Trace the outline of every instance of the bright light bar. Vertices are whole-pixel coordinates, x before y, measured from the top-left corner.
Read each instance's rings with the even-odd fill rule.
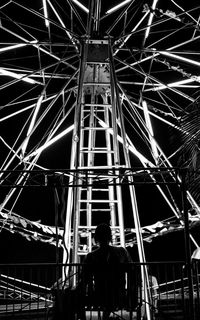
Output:
[[[130,34],[126,36],[126,37],[120,45],[119,49],[120,47],[121,49],[124,45],[132,35],[133,32],[136,31],[139,26],[146,17],[148,15],[149,11],[147,11],[141,19],[133,29],[132,29]],[[115,56],[118,52],[120,50],[118,49],[117,49],[114,53]]]
[[[152,7],[152,10],[153,12],[151,12],[149,18],[146,31],[145,34],[144,40],[147,39],[147,38],[149,35],[151,25],[153,20],[154,11],[156,7],[156,5],[158,1],[159,0],[154,0]]]
[[[2,68],[0,68],[0,74],[1,74],[12,77],[13,78],[19,79],[26,82],[33,84],[39,83],[38,82],[30,78],[26,77],[22,75],[20,75],[16,73],[9,71],[6,70]]]
[[[146,61],[150,60],[154,57],[160,56],[158,55],[161,54],[166,55],[170,56],[170,55],[169,51],[172,50],[179,48],[179,47],[184,45],[185,44],[189,44],[187,43],[193,42],[199,39],[200,37],[200,35],[196,37],[191,39],[184,42],[182,42],[177,45],[175,45],[167,49],[167,53],[166,51],[159,51],[155,49],[151,50],[155,53],[154,54],[144,58],[140,60],[130,64],[130,66],[132,66],[140,64]],[[178,56],[177,56],[173,54],[173,57],[179,58],[179,60],[183,59],[183,61],[200,66],[200,63],[199,63],[196,61],[189,59]],[[120,68],[115,71],[118,72],[119,72],[123,70],[128,68],[127,64],[126,66]],[[171,55],[172,57],[172,54]]]
[[[110,9],[105,13],[108,14],[109,14],[119,9],[127,4],[133,0],[126,0],[124,1]]]
[[[16,33],[15,33],[4,27],[3,28],[0,24],[0,28],[13,35],[23,41],[26,42],[26,45],[32,45],[39,50],[56,59],[57,60],[62,62],[62,60],[60,58],[53,54],[49,51],[41,47],[37,42],[37,40],[29,41],[26,39],[20,36]],[[66,30],[67,35],[71,38],[70,39],[72,38],[70,34]],[[76,69],[73,65],[67,64],[70,65],[75,71]],[[49,4],[51,5],[51,4],[48,0]],[[63,63],[65,63],[64,60]],[[52,10],[54,9],[53,7]]]
[[[71,0],[84,11],[87,13],[89,13],[89,9],[87,8],[77,0]]]
[[[17,115],[22,113],[32,108],[34,108],[35,104],[35,103],[33,104],[28,106],[24,108],[10,114],[9,115],[2,118],[0,118],[0,122],[2,122],[12,117],[17,116]],[[52,99],[56,97],[56,94],[44,100],[44,102],[45,102]]]
[[[28,44],[16,44],[18,45],[7,46],[9,47],[0,48],[0,52],[3,52],[11,50],[22,47],[26,46]]]
[[[45,22],[46,27],[49,27],[48,13],[47,9],[47,5],[46,0],[43,0],[43,8],[44,12]]]
[[[136,149],[134,145],[131,144],[131,146],[128,142],[128,148],[130,151],[131,152],[140,160],[143,165],[148,165],[149,167],[154,166],[150,161],[146,158]],[[106,123],[101,120],[99,120],[99,124],[104,128],[108,128],[107,127]],[[121,136],[117,135],[117,140],[122,144],[124,143],[123,140]],[[108,129],[108,131],[112,136],[113,134],[113,129]]]
[[[175,54],[171,53],[167,51],[157,51],[157,53],[167,56],[171,57],[178,60],[191,64],[198,66],[200,66],[200,62],[186,58]]]
[[[78,52],[78,49],[76,45],[74,40],[69,31],[66,30],[66,27],[63,21],[56,10],[52,4],[50,0],[47,0],[49,4],[51,7],[51,8],[59,21],[62,27],[64,28],[67,35],[71,41],[75,46]]]
[[[60,23],[64,29],[66,29],[66,27],[64,23],[61,18],[57,12],[54,7],[49,0],[48,1],[48,2],[57,18]],[[70,39],[71,41],[72,39],[72,37],[70,33],[66,30],[65,30],[68,36]]]
[[[200,76],[192,78],[179,81],[167,84],[168,85],[163,85],[144,90],[144,92],[151,91],[158,91],[169,88],[176,87],[185,87],[184,84],[187,84],[195,81],[200,82]]]
[[[64,23],[57,12],[49,0],[48,2],[50,5],[52,9],[59,21],[63,28],[67,28],[66,27]]]
[[[25,153],[26,148],[28,144],[30,136],[30,134],[34,126],[36,119],[38,113],[44,96],[43,93],[39,98],[37,102],[35,110],[29,127],[28,129],[26,138],[22,146],[22,155],[26,154]]]
[[[143,110],[145,119],[146,125],[148,129],[149,133],[148,133],[151,146],[152,152],[156,162],[158,161],[159,156],[156,143],[154,139],[153,126],[152,128],[151,120],[149,114],[148,107],[146,101],[142,101]]]
[[[144,167],[148,167],[147,166],[154,168],[155,166],[155,164],[154,164],[142,155],[135,147],[132,143],[129,137],[127,135],[128,147],[129,151],[135,155],[140,161]],[[174,208],[169,200],[159,185],[157,185],[157,187],[168,204],[174,214],[178,217],[175,208]],[[101,120],[99,120],[99,123],[102,127],[107,128],[107,125]],[[123,144],[123,139],[118,135],[117,134],[117,138],[119,142]],[[112,135],[113,135],[113,131],[112,129],[108,129],[108,132]]]
[[[62,132],[56,136],[40,147],[35,151],[28,155],[22,160],[26,161],[30,160],[28,159],[34,156],[39,154],[48,147],[50,146],[64,136],[68,133],[73,130],[74,126],[75,125],[72,125],[70,126]]]

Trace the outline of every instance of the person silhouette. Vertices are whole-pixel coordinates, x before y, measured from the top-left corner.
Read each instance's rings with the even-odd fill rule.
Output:
[[[85,271],[86,276],[85,280],[87,284],[88,301],[99,310],[103,310],[103,320],[108,320],[111,312],[123,308],[126,303],[126,277],[127,265],[132,262],[131,258],[127,250],[123,247],[119,247],[111,245],[112,235],[111,229],[109,225],[103,223],[96,227],[94,239],[96,244],[98,245],[98,248],[87,254],[84,262],[86,266]]]

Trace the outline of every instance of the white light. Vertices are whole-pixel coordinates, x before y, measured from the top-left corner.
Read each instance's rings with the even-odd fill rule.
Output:
[[[124,45],[128,40],[131,36],[134,31],[136,31],[139,26],[146,17],[147,16],[149,12],[147,11],[135,27],[132,29],[130,34],[124,39],[119,48],[122,48]],[[117,49],[114,53],[115,56],[118,52],[120,50],[118,49]]]
[[[47,9],[47,5],[46,0],[43,0],[43,8],[44,12],[45,22],[46,27],[49,27],[48,14]]]
[[[171,53],[167,51],[156,51],[160,54],[171,57],[184,62],[198,66],[200,66],[200,62],[186,58],[175,54]]]
[[[153,166],[153,164],[138,151],[135,147],[130,141],[127,136],[127,138],[129,141],[128,148],[130,151],[131,152],[140,160],[143,165]],[[104,128],[108,128],[107,127],[106,123],[101,120],[99,120],[99,124]],[[117,136],[117,140],[122,144],[124,143],[122,137],[118,135]],[[109,129],[107,130],[109,134],[113,135],[113,129]]]
[[[127,4],[133,0],[126,0],[124,1],[110,9],[105,13],[108,14],[109,14],[119,9]]]
[[[200,260],[200,247],[199,247],[195,249],[191,257],[191,259]]]
[[[29,127],[27,132],[27,136],[22,146],[22,153],[24,156],[26,148],[27,147],[30,136],[29,136],[34,126],[36,119],[38,113],[44,96],[43,97],[43,93],[39,98],[37,102],[35,110]]]
[[[65,30],[66,28],[66,27],[63,21],[52,4],[51,4],[50,0],[47,0],[53,11],[61,25]],[[71,41],[73,42],[73,40],[71,35],[66,29],[65,31]]]
[[[84,11],[87,13],[89,13],[89,9],[87,8],[77,0],[71,0]]]
[[[22,47],[26,46],[28,44],[16,44],[18,45],[14,45],[6,47],[0,49],[0,52],[3,52],[11,50]]]
[[[151,120],[149,114],[148,107],[146,101],[142,101],[142,103],[144,114],[146,125],[149,131],[149,138],[153,155],[154,155],[155,160],[157,163],[157,161],[159,157],[159,156],[155,140],[154,139],[153,126],[152,128]]]
[[[150,31],[150,27],[152,23],[154,12],[156,5],[158,1],[159,0],[154,0],[152,7],[153,12],[150,13],[148,24],[145,34],[145,38],[146,40],[148,36]]]
[[[0,74],[1,74],[12,77],[13,78],[19,79],[32,84],[36,84],[37,82],[34,80],[29,78],[22,75],[20,75],[16,73],[9,71],[6,70],[2,68],[0,68]]]
[[[10,114],[9,115],[2,118],[0,118],[0,122],[2,122],[12,117],[17,116],[17,115],[26,111],[34,107],[35,106],[35,102],[34,104],[28,106],[24,108]],[[56,95],[52,95],[52,96],[44,100],[44,102],[45,102],[52,99],[56,97]]]
[[[58,19],[63,28],[65,29],[66,27],[64,23],[55,9],[49,0],[48,1],[48,2],[52,9],[54,13]]]
[[[48,147],[57,141],[68,133],[73,130],[74,126],[75,125],[72,125],[70,126],[62,132],[50,140],[42,146],[40,147],[35,151],[28,155],[23,159],[25,161],[30,160],[28,159],[34,156],[39,154]]]
[[[194,77],[192,78],[179,81],[167,84],[168,85],[162,85],[149,89],[144,90],[144,92],[151,91],[158,91],[169,88],[178,87],[185,87],[184,85],[195,81],[200,82],[200,76],[196,77]]]

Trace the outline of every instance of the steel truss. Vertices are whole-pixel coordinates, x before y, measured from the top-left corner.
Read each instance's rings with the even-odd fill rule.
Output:
[[[187,201],[185,191],[185,177],[187,173],[187,169],[173,168],[168,169],[164,168],[143,169],[143,168],[132,169],[128,168],[120,168],[109,170],[101,169],[95,169],[91,174],[91,170],[64,170],[60,171],[54,170],[50,170],[46,172],[40,170],[22,171],[10,171],[2,172],[5,176],[0,187],[24,188],[39,187],[52,188],[56,190],[58,188],[67,189],[65,188],[73,189],[85,187],[100,188],[103,186],[116,185],[116,181],[119,186],[124,185],[142,185],[144,184],[165,185],[173,184],[179,187],[182,199],[183,215],[178,222],[182,230],[184,229],[186,240],[186,255],[190,260],[189,231],[189,224],[185,201]],[[92,236],[94,232],[94,226],[87,226],[79,226],[78,232],[79,240],[77,247],[77,254],[82,255],[87,253],[89,249],[87,245],[81,245],[81,241],[89,231],[90,236]],[[56,246],[62,246],[64,250],[63,241],[64,232],[55,228],[54,230],[50,229],[50,236],[49,237]],[[32,230],[34,226],[35,228],[33,237],[48,242],[48,235],[45,240],[44,234],[37,230],[42,229],[42,225],[33,224],[24,220],[23,222],[19,219],[16,224],[22,223],[22,225],[30,223]],[[26,296],[36,297],[29,292],[17,291],[15,285],[15,293],[13,296],[12,287],[6,290],[11,298],[19,298],[26,302]],[[120,243],[120,227],[116,227],[112,229],[114,241]],[[32,238],[26,226],[27,232],[23,234],[18,226],[14,228],[11,214],[12,231],[20,233],[26,237]],[[21,174],[26,181],[26,185],[14,184],[11,182],[16,180],[16,176],[20,178]],[[74,239],[73,232],[70,231],[68,235],[70,246],[74,247]],[[145,299],[147,311],[148,313],[148,291],[147,289]],[[133,230],[124,230],[124,235],[129,234],[129,238]],[[142,273],[144,280],[147,279],[145,275],[146,270],[142,268]],[[137,229],[133,232],[136,234],[135,242],[138,246]],[[172,231],[173,223],[170,223],[171,233],[178,229],[177,227]],[[8,213],[6,218],[8,226],[9,224]],[[126,245],[129,245],[129,241],[125,240]],[[73,177],[73,184],[69,184]],[[192,291],[192,282],[189,287]],[[133,238],[131,238],[132,245],[134,242]],[[48,228],[45,226],[46,234]],[[143,241],[145,240],[145,236],[143,234]],[[52,238],[56,239],[53,242]],[[148,235],[148,241],[150,238]],[[2,283],[2,289],[4,288]],[[148,284],[147,280],[146,287]],[[132,178],[130,182],[130,177]],[[166,230],[166,225],[164,227]]]
[[[144,184],[163,185],[174,184],[180,187],[182,184],[182,180],[180,177],[188,175],[188,170],[184,168],[164,168],[160,167],[154,168],[122,168],[105,169],[92,169],[92,173],[90,169],[73,169],[53,170],[51,169],[46,171],[42,170],[18,170],[12,171],[8,170],[4,171],[0,171],[0,174],[3,174],[0,183],[0,188],[5,187],[17,188],[38,187],[64,187],[62,188],[85,186],[92,186],[92,187],[104,185],[131,185]],[[22,181],[19,184],[17,181],[22,175],[26,181],[26,185]],[[131,176],[132,180],[129,179]]]
[[[2,209],[12,212],[19,198],[23,198],[23,192],[18,190],[27,184],[37,184],[37,177],[31,182],[25,172],[41,168],[45,172],[52,168],[70,168],[70,170],[95,170],[103,167],[115,170],[114,177],[108,176],[109,189],[107,200],[118,201],[117,215],[120,220],[123,215],[119,208],[123,206],[122,200],[119,195],[121,176],[115,171],[124,168],[136,168],[142,164],[144,170],[149,170],[148,184],[156,184],[150,172],[156,168],[171,168],[177,166],[176,157],[182,146],[169,150],[166,138],[160,139],[160,130],[169,126],[173,131],[188,134],[180,125],[180,118],[187,110],[189,104],[197,104],[199,78],[195,68],[199,68],[198,49],[195,45],[199,38],[198,31],[198,20],[199,8],[193,0],[183,8],[174,1],[166,1],[165,6],[155,0],[144,3],[140,1],[119,1],[117,7],[115,0],[105,4],[99,0],[79,2],[66,1],[66,7],[58,6],[57,1],[45,0],[35,2],[33,6],[29,6],[24,0],[5,1],[0,8],[2,39],[0,50],[2,65],[0,69],[2,100],[1,116],[2,130],[1,142],[3,150],[1,171],[24,169],[24,175],[14,176],[0,174],[0,182],[5,186],[13,185],[7,194],[2,193],[1,204]],[[180,219],[181,211],[171,188],[162,189],[161,184],[156,187],[175,218]],[[188,206],[198,217],[200,210],[196,199],[187,191]],[[94,183],[101,183],[90,173],[84,182],[88,184],[88,189]],[[132,174],[123,174],[123,183],[132,186]],[[82,182],[77,184],[78,177],[71,176],[69,185],[81,187]],[[62,150],[68,150],[72,140],[71,166],[69,159],[69,153],[60,155]],[[58,151],[55,146],[74,133]],[[87,193],[87,197],[93,197],[91,188]],[[49,162],[57,154],[56,163]],[[115,200],[115,185],[118,189],[118,195]],[[175,175],[178,185],[180,178]],[[14,51],[16,59],[11,58]],[[103,142],[99,143],[101,134]],[[120,242],[124,244],[123,235]],[[159,124],[159,130],[154,131]]]
[[[0,185],[0,189],[8,188],[17,189],[43,188],[51,190],[63,190],[65,192],[71,188],[83,187],[101,188],[115,185],[124,186],[128,186],[132,185],[137,186],[147,185],[160,187],[174,185],[177,189],[180,196],[185,189],[185,180],[190,174],[187,168],[151,168],[145,169],[141,168],[95,169],[91,170],[87,169],[72,170],[68,169],[62,170],[18,170],[12,171],[8,170],[0,172],[2,175],[2,182]],[[56,228],[32,221],[19,215],[2,208],[1,214],[4,219],[4,228],[12,232],[19,233],[29,239],[37,240],[63,247],[63,227],[56,226]],[[141,227],[144,241],[149,241],[157,236],[166,234],[172,232],[184,230],[184,219],[181,208],[179,217],[172,217],[168,220]],[[137,242],[135,235],[135,229],[128,225],[124,230],[126,239],[125,246],[134,246]],[[198,214],[189,215],[190,228],[200,223]],[[84,237],[88,227],[84,226],[79,229],[80,237]],[[82,246],[79,242],[79,253],[88,252],[88,246]],[[113,233],[119,240],[119,228],[113,229]],[[26,184],[17,182],[22,177],[26,180]],[[94,226],[87,230],[93,234],[94,230]],[[70,232],[70,242],[73,243],[72,232]]]
[[[71,0],[61,4],[54,0],[33,1],[30,5],[26,0],[6,1],[0,7],[1,22],[0,27],[2,34],[0,48],[1,59],[0,74],[2,82],[0,87],[1,97],[1,123],[2,133],[0,139],[2,151],[0,182],[4,188],[1,197],[2,229],[17,218],[30,223],[26,213],[19,214],[14,212],[18,200],[26,201],[24,194],[27,186],[53,186],[68,189],[64,199],[67,204],[65,215],[65,246],[63,262],[78,262],[82,258],[78,251],[81,230],[85,227],[87,249],[92,250],[93,236],[91,231],[103,216],[111,225],[115,241],[115,229],[119,231],[118,244],[127,245],[123,229],[134,228],[141,262],[145,262],[141,221],[142,211],[138,202],[139,197],[135,189],[142,182],[155,188],[166,205],[167,219],[172,212],[173,217],[180,222],[175,230],[184,225],[181,202],[176,190],[180,193],[180,187],[185,186],[184,175],[175,169],[183,149],[181,139],[177,141],[178,146],[170,147],[168,132],[169,126],[175,135],[180,134],[190,136],[189,132],[181,124],[181,118],[199,103],[199,78],[198,69],[200,65],[198,48],[199,34],[199,4],[193,0],[185,3],[183,8],[174,1],[161,2],[154,0],[144,3],[139,0],[121,1],[107,1],[93,0],[80,2]],[[197,198],[186,189],[187,206],[198,222],[200,218],[200,210]],[[126,210],[125,205],[129,204],[129,210],[132,214],[132,220],[125,226]],[[129,201],[124,195],[122,186],[127,186],[125,196],[129,195]],[[148,204],[149,199],[143,190],[142,194]],[[94,217],[98,210],[101,214],[101,218]],[[41,169],[44,173],[37,173],[35,169]],[[61,168],[70,168],[64,172]],[[48,169],[56,168],[55,172]]]

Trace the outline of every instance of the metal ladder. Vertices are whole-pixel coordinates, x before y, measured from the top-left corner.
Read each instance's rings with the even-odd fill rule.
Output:
[[[111,69],[108,51],[108,40],[91,40],[86,43],[87,48],[87,52],[83,61],[82,74],[80,74],[81,82],[77,96],[77,108],[79,108],[79,116],[75,116],[75,129],[72,148],[71,168],[79,171],[86,170],[88,175],[87,186],[83,181],[80,172],[76,178],[78,182],[77,187],[68,194],[68,207],[66,217],[66,245],[68,252],[72,251],[72,258],[67,261],[76,263],[81,261],[81,257],[91,251],[94,244],[93,237],[94,231],[97,225],[104,222],[110,224],[112,230],[113,240],[113,244],[125,246],[122,195],[121,185],[113,183],[103,183],[104,177],[104,172],[119,168],[125,164],[120,158],[120,150],[119,135],[120,125],[117,124],[117,112],[116,93],[112,81]],[[96,176],[95,169],[102,170],[102,174],[98,178],[102,183],[95,187]]]

